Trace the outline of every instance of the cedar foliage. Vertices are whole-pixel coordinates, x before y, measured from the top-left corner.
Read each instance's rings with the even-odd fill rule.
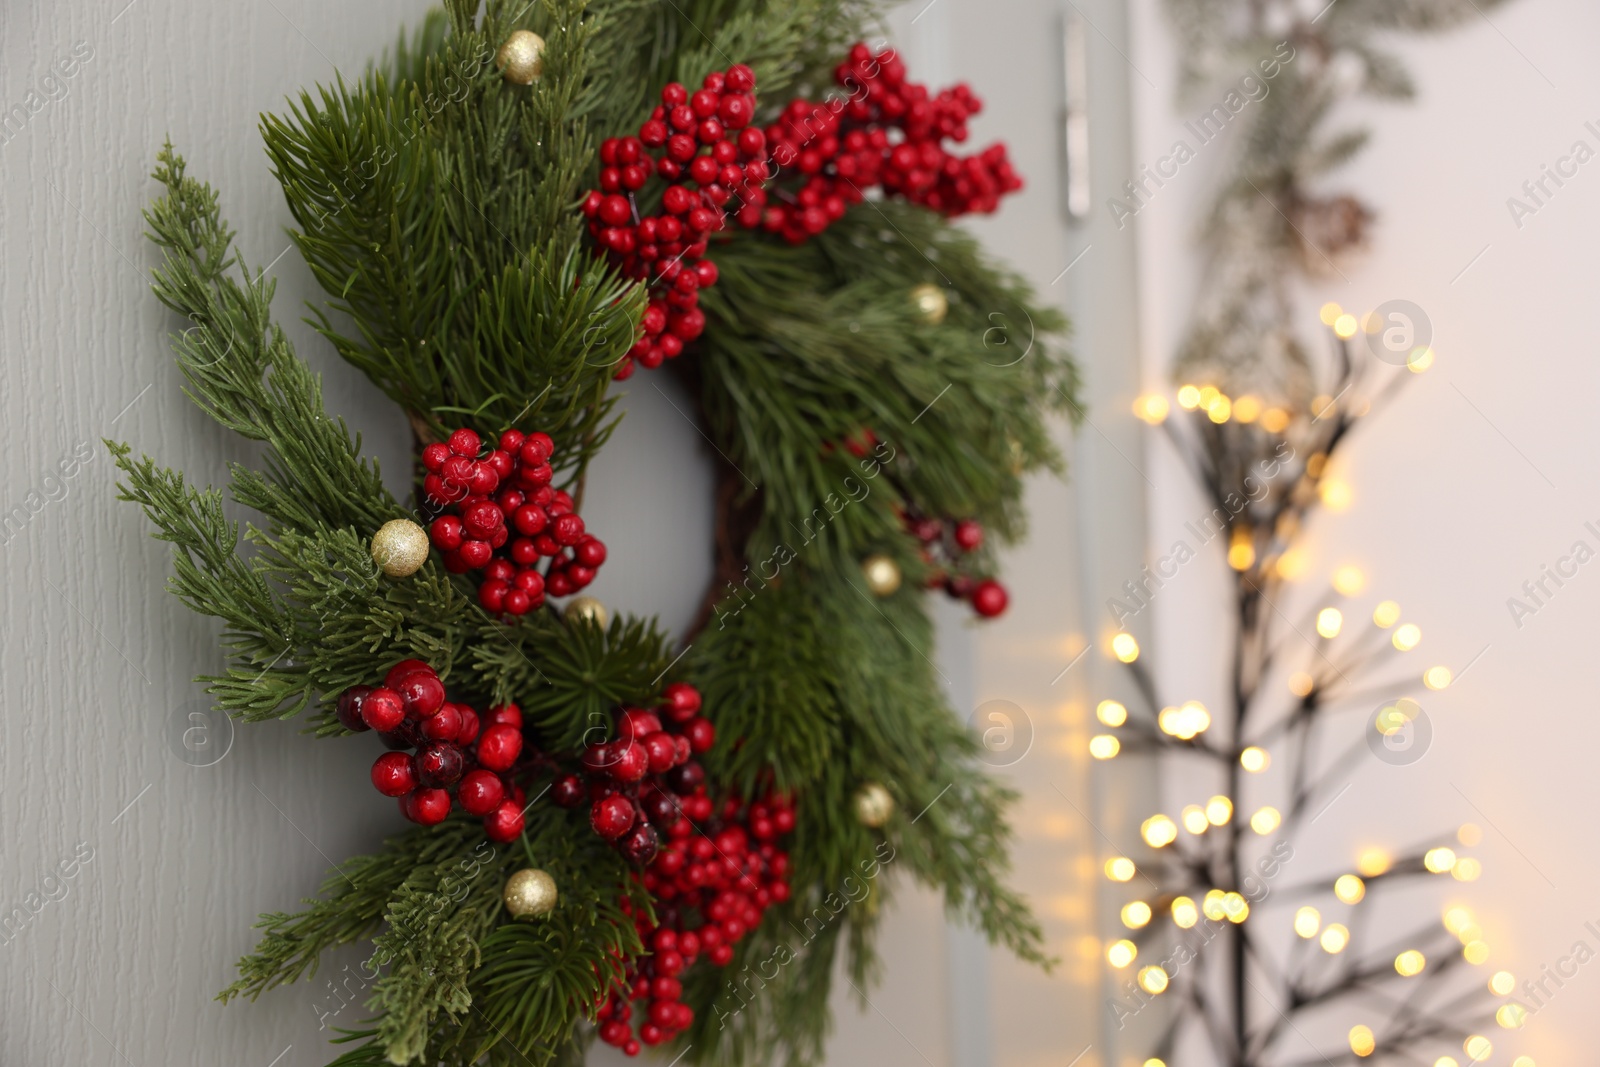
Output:
[[[256,516],[242,530],[224,514],[224,496],[113,442],[123,490],[174,547],[173,591],[192,609],[222,619],[228,670],[202,680],[220,708],[244,720],[303,715],[316,736],[345,735],[330,709],[338,693],[414,656],[435,665],[455,700],[519,702],[543,750],[573,756],[617,704],[651,704],[664,681],[686,677],[701,688],[722,741],[706,762],[716,789],[746,794],[765,780],[798,796],[792,899],[742,942],[732,968],[695,967],[684,977],[698,1022],[684,1039],[695,1062],[808,1064],[821,1056],[832,962],[843,951],[859,988],[873,977],[872,933],[887,888],[903,872],[944,890],[951,910],[1026,958],[1044,963],[1039,927],[1005,883],[1009,792],[980,773],[973,742],[940,693],[921,581],[927,570],[899,519],[903,508],[980,519],[999,541],[1022,533],[1021,478],[1031,469],[1061,470],[1046,418],[1076,404],[1077,375],[1059,345],[1065,322],[937,215],[898,202],[870,201],[800,249],[741,232],[713,247],[722,280],[705,294],[706,336],[680,361],[697,392],[704,431],[742,479],[732,505],[752,521],[727,547],[754,577],[707,597],[714,610],[684,657],[652,620],[617,617],[603,630],[549,608],[506,623],[484,615],[468,578],[448,575],[436,557],[407,580],[386,579],[372,564],[367,540],[383,521],[417,514],[391,493],[270,314],[274,284],[247,264],[209,186],[194,179],[168,144],[153,175],[163,188],[145,217],[161,257],[153,289],[184,322],[172,343],[191,398],[221,424],[262,445],[259,467],[233,466],[226,495]],[[684,0],[544,0],[531,4],[450,0],[363,77],[309,90],[260,124],[268,156],[297,224],[292,236],[327,298],[310,312],[321,337],[406,411],[420,445],[450,427],[543,429],[556,440],[557,483],[575,492],[616,424],[613,366],[632,344],[646,298],[593,255],[576,205],[595,177],[598,138],[634,130],[665,84],[745,61],[756,70],[762,122],[792,95],[821,96],[847,46],[873,28],[860,0]],[[221,999],[251,997],[310,975],[330,947],[372,941],[371,1020],[344,1034],[339,1064],[577,1063],[592,1036],[593,1011],[623,958],[644,951],[621,904],[636,875],[576,814],[534,800],[521,841],[490,847],[472,819],[415,829],[339,866],[299,912],[265,915],[261,940]],[[538,923],[507,922],[499,895],[506,876],[525,865],[549,870],[561,889],[558,910]],[[543,77],[531,88],[504,84],[492,62],[498,43],[518,27],[545,38]],[[857,561],[874,550],[891,554],[907,573],[904,590],[881,601],[866,594]],[[854,820],[850,798],[868,780],[884,783],[900,807],[881,832]],[[907,294],[921,282],[938,283],[953,303],[941,327],[916,317]],[[885,443],[865,461],[822,448],[865,427]],[[780,952],[795,959],[754,995],[749,974]]]

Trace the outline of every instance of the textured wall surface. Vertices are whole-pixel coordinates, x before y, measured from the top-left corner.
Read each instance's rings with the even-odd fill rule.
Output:
[[[352,950],[316,980],[225,1009],[211,1000],[253,941],[253,919],[314,891],[327,867],[397,828],[393,806],[366,786],[367,745],[310,743],[292,722],[229,729],[205,718],[206,701],[189,679],[220,668],[215,627],[164,592],[170,554],[134,507],[114,500],[113,469],[100,440],[109,436],[186,471],[196,483],[221,483],[229,462],[251,460],[251,449],[214,425],[184,398],[163,337],[175,324],[147,291],[150,254],[139,213],[154,191],[148,173],[164,136],[188,157],[192,173],[217,185],[245,256],[278,279],[277,313],[305,357],[323,373],[327,407],[349,419],[391,476],[405,468],[406,430],[398,413],[355,372],[331,357],[298,318],[316,289],[283,233],[289,219],[260,149],[255,118],[307,84],[363,68],[425,4],[275,0],[249,5],[180,0],[74,0],[56,5],[7,4],[0,14],[0,108],[6,111],[0,167],[0,410],[12,444],[0,509],[23,508],[0,542],[0,725],[0,911],[21,916],[0,939],[0,1063],[296,1065],[326,1063],[328,1028],[358,1023],[364,997]],[[683,625],[708,573],[710,479],[700,440],[666,378],[630,382],[629,420],[597,466],[585,514],[614,550],[595,592],[617,606]],[[949,939],[936,900],[908,891],[885,932],[889,979],[868,1008],[843,1007],[834,1060],[952,1063],[951,1041],[983,1034],[959,1020],[986,1009],[981,969],[947,986],[950,952],[974,952],[969,940]],[[940,27],[945,11],[935,9],[914,32]]]

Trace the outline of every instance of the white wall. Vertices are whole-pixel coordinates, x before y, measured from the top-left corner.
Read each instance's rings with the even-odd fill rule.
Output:
[[[1350,789],[1306,839],[1321,870],[1338,872],[1365,846],[1404,847],[1463,821],[1483,826],[1485,877],[1471,887],[1440,880],[1418,915],[1448,899],[1476,907],[1494,952],[1491,963],[1525,977],[1569,954],[1578,940],[1600,948],[1584,924],[1600,916],[1588,880],[1598,873],[1590,826],[1596,798],[1593,654],[1600,568],[1585,566],[1534,615],[1514,623],[1506,600],[1580,540],[1600,551],[1600,538],[1584,527],[1600,515],[1594,472],[1600,441],[1591,412],[1600,377],[1591,311],[1600,278],[1600,163],[1591,162],[1519,229],[1505,202],[1579,140],[1600,151],[1600,138],[1583,124],[1600,116],[1600,72],[1591,61],[1600,12],[1574,0],[1514,0],[1442,38],[1393,41],[1415,76],[1421,95],[1412,106],[1353,106],[1347,117],[1374,127],[1371,147],[1328,185],[1353,191],[1378,211],[1372,254],[1331,281],[1307,288],[1304,309],[1309,336],[1320,301],[1333,300],[1360,312],[1394,297],[1414,301],[1432,318],[1438,363],[1350,444],[1339,473],[1355,488],[1349,511],[1319,516],[1311,531],[1312,566],[1299,592],[1301,608],[1315,602],[1335,566],[1358,562],[1372,577],[1361,607],[1393,597],[1425,635],[1407,666],[1472,667],[1452,688],[1424,700],[1435,734],[1426,758],[1407,768],[1364,761]],[[1144,330],[1140,358],[1149,386],[1161,384],[1188,317],[1198,275],[1191,242],[1211,187],[1204,157],[1161,190],[1127,233],[1138,241]],[[1216,645],[1206,620],[1222,617],[1222,590],[1214,562],[1185,569],[1159,596],[1154,647],[1167,677],[1201,698],[1216,691]],[[1137,159],[1148,162],[1165,152],[1197,105],[1174,108],[1174,48],[1157,0],[1133,0]],[[1540,1063],[1583,1062],[1599,1036],[1600,969],[1584,967],[1505,1050],[1528,1052]],[[1202,507],[1168,453],[1152,457],[1150,550],[1159,554]],[[1168,795],[1168,810],[1192,797]]]

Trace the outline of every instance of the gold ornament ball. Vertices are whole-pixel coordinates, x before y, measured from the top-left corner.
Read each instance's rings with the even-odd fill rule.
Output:
[[[880,828],[888,822],[895,809],[895,801],[884,786],[874,781],[863,786],[856,794],[854,800],[855,815],[860,823],[871,828]]]
[[[942,323],[947,315],[949,304],[946,294],[940,287],[931,283],[925,283],[915,287],[911,292],[911,298],[914,305],[928,323],[936,325]]]
[[[395,519],[384,524],[372,538],[371,554],[374,561],[386,575],[397,578],[409,576],[421,568],[428,558],[430,547],[428,535],[420,525],[408,519]]]
[[[566,614],[569,619],[582,619],[590,622],[603,631],[607,628],[609,621],[609,611],[602,602],[592,596],[579,596],[571,600],[566,607]]]
[[[542,54],[546,44],[539,35],[527,30],[517,30],[512,33],[498,51],[496,61],[506,81],[521,85],[528,85],[538,80],[542,73]]]
[[[548,914],[556,905],[558,898],[557,886],[553,878],[543,870],[530,868],[517,871],[508,879],[503,892],[503,900],[508,912],[516,919],[535,918]]]
[[[885,554],[875,554],[866,558],[861,565],[862,574],[871,592],[878,597],[886,597],[897,591],[902,583],[902,573],[896,562]]]

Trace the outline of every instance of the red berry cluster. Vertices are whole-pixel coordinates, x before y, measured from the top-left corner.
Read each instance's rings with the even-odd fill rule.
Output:
[[[903,61],[887,46],[876,53],[865,43],[857,43],[835,71],[836,82],[850,94],[819,103],[796,98],[765,131],[777,169],[795,168],[801,177],[798,187],[773,194],[785,201],[766,208],[759,225],[797,245],[822,232],[873,186],[949,216],[995,211],[1001,196],[1023,187],[1000,143],[972,156],[960,157],[943,148],[945,138],[959,143],[968,137],[967,119],[981,110],[981,102],[964,83],[931,96],[925,85],[908,81]],[[754,217],[741,210],[739,222],[753,228]]]
[[[522,615],[541,606],[546,595],[564,597],[588,585],[606,558],[606,545],[586,532],[582,518],[574,512],[572,496],[551,487],[553,472],[549,462],[555,445],[549,435],[508,429],[499,436],[498,446],[480,458],[484,442],[471,429],[457,429],[443,442],[423,448],[424,490],[430,502],[447,510],[429,525],[431,543],[443,553],[446,568],[455,574],[482,569],[486,578],[479,587],[479,603],[492,614]],[[543,575],[537,568],[542,557],[550,560]]]
[[[554,803],[568,809],[589,804],[590,824],[596,834],[613,843],[626,859],[643,866],[655,859],[664,834],[687,834],[690,828],[679,817],[696,796],[704,797],[704,771],[692,756],[708,751],[716,741],[712,722],[699,715],[702,700],[698,691],[686,683],[672,683],[663,690],[661,707],[654,711],[632,708],[619,709],[616,739],[587,745],[580,759],[583,772],[560,775],[551,787]]]
[[[405,660],[389,670],[381,687],[353,686],[339,697],[336,713],[339,722],[354,733],[374,729],[390,751],[380,755],[371,768],[372,783],[384,795],[399,798],[401,811],[410,821],[432,826],[446,819],[454,803],[471,815],[482,817],[488,838],[501,843],[512,840],[523,831],[525,795],[508,774],[522,753],[521,711],[513,704],[492,708],[482,720],[468,705],[446,701],[444,687],[434,670],[420,660]]]
[[[769,797],[747,805],[737,798],[726,800],[714,821],[712,800],[702,793],[682,801],[684,818],[673,824],[672,841],[662,849],[643,876],[643,886],[655,899],[656,924],[636,916],[636,928],[651,954],[632,960],[621,985],[611,993],[599,1010],[601,1040],[635,1056],[643,1045],[656,1045],[669,1041],[693,1022],[693,1010],[683,1001],[679,974],[703,955],[712,966],[725,967],[733,960],[735,944],[758,925],[767,906],[789,900],[789,858],[776,841],[793,830],[796,813],[784,797]],[[639,1022],[637,1040],[629,1022]],[[689,819],[699,832],[691,837]]]
[[[953,598],[969,600],[979,616],[994,617],[1003,613],[1008,605],[1009,595],[1004,586],[994,578],[977,578],[956,572],[954,568],[961,556],[981,547],[984,535],[982,527],[976,520],[942,520],[930,517],[914,517],[909,515],[904,519],[908,530],[923,543],[922,555],[925,560],[940,566],[930,575],[929,588],[942,587]]]
[[[650,370],[676,355],[704,330],[705,317],[698,307],[698,291],[717,282],[717,267],[704,257],[709,234],[723,229],[728,213],[757,224],[766,198],[761,186],[769,176],[764,133],[751,125],[755,108],[755,76],[749,67],[737,63],[725,72],[707,74],[700,89],[692,93],[679,82],[662,89],[661,101],[634,137],[608,139],[601,144],[600,189],[589,192],[582,206],[592,235],[625,276],[648,282],[651,298],[642,320],[643,334],[620,363],[615,377],[627,379],[636,363]],[[640,218],[635,195],[654,175],[669,183],[661,197],[661,214]]]

